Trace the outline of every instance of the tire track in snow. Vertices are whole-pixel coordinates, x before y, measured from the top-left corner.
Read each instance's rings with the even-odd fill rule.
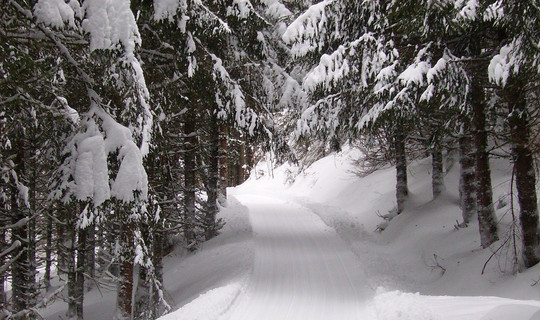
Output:
[[[237,195],[238,200],[249,208],[250,219],[254,233],[254,242],[255,258],[253,270],[247,286],[232,308],[228,318],[236,320],[295,319],[359,319],[367,299],[374,294],[368,286],[359,260],[333,230],[324,224],[320,218],[308,209],[296,204],[265,196],[245,195]]]

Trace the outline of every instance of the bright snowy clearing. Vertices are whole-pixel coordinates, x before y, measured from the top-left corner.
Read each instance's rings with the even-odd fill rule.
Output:
[[[230,191],[229,205],[219,213],[228,222],[220,236],[206,243],[193,256],[178,251],[168,257],[165,266],[165,289],[175,311],[161,318],[165,320],[212,319],[412,319],[540,319],[540,284],[533,285],[540,279],[539,265],[516,275],[500,270],[512,270],[509,248],[502,248],[488,263],[482,276],[482,268],[493,252],[480,248],[477,226],[474,222],[468,228],[458,229],[454,227],[461,214],[458,205],[457,187],[459,176],[457,165],[450,169],[445,181],[447,189],[445,196],[435,201],[431,200],[429,172],[430,160],[414,162],[409,166],[411,198],[408,210],[388,223],[384,232],[380,233],[374,231],[383,221],[377,214],[386,214],[394,205],[394,168],[383,169],[364,177],[355,176],[351,159],[358,156],[357,152],[349,150],[320,159],[291,183],[289,178],[298,168],[286,165],[270,171],[266,163],[259,164],[249,181]],[[503,226],[508,219],[508,206],[503,196],[508,192],[510,165],[501,159],[492,162],[495,198],[501,203],[497,212]],[[114,314],[114,293],[94,290],[87,294],[85,310],[88,319],[107,319]],[[47,319],[57,319],[65,307],[59,301],[48,310]],[[501,227],[501,241],[492,248],[498,248],[506,239],[505,230]]]

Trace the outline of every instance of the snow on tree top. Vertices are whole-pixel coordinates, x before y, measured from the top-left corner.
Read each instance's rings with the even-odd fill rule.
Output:
[[[136,46],[141,44],[141,38],[131,9],[129,0],[85,0],[83,5],[86,15],[82,25],[84,30],[90,34],[90,50],[103,49],[118,49],[118,43],[122,45],[128,57],[132,56]]]
[[[66,23],[71,27],[75,27],[75,16],[81,16],[82,12],[80,5],[78,1],[72,0],[67,3],[63,0],[39,0],[36,4],[33,9],[35,15],[38,23],[42,23],[49,26],[57,28],[63,28]]]
[[[159,21],[166,19],[170,22],[172,22],[177,13],[178,9],[187,7],[187,4],[185,0],[180,1],[178,0],[154,0],[154,19]]]
[[[279,1],[275,0],[262,0],[261,2],[265,4],[266,7],[265,14],[275,19],[278,19],[292,15],[291,11],[281,3]]]
[[[320,38],[319,34],[324,33],[327,22],[325,8],[334,1],[332,0],[326,0],[312,6],[304,13],[291,23],[281,38],[288,44],[292,44],[291,52],[298,57],[303,56],[309,52],[321,48],[322,42],[317,42],[316,38]]]
[[[488,67],[488,73],[490,81],[499,85],[505,86],[510,75],[512,71],[516,73],[519,71],[519,65],[516,58],[513,54],[515,47],[515,41],[504,46],[500,49],[499,53],[492,58]]]

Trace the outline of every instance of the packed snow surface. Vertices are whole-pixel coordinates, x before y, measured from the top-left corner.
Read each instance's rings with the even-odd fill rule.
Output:
[[[359,265],[358,259],[334,231],[324,224],[321,219],[308,209],[297,204],[266,196],[239,195],[238,199],[250,209],[250,220],[253,226],[255,259],[252,273],[245,292],[235,305],[229,319],[356,319],[361,313],[362,303],[372,292],[365,281],[366,277]]]
[[[472,297],[426,296],[394,290],[390,291],[380,288],[375,290],[370,286],[360,260],[347,246],[334,230],[330,228],[311,210],[298,204],[267,194],[237,194],[237,199],[248,208],[254,235],[254,264],[246,284],[233,283],[208,291],[178,310],[160,318],[164,320],[229,319],[233,320],[266,319],[375,319],[381,320],[404,319],[416,320],[493,319],[540,319],[540,301],[524,301],[493,297]]]

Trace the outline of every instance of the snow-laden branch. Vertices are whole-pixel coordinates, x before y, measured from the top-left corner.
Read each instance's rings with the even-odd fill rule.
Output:
[[[95,96],[89,112],[85,113],[81,122],[82,131],[75,134],[66,147],[65,153],[69,154],[69,157],[61,168],[62,181],[53,197],[60,198],[65,202],[69,202],[72,197],[81,201],[91,200],[95,208],[99,206],[111,197],[124,202],[134,201],[137,195],[140,199],[146,199],[148,190],[148,179],[143,164],[143,156],[140,149],[135,143],[130,129],[122,125],[115,120],[102,108],[98,97]],[[117,153],[119,167],[114,180],[110,180],[108,160],[109,155]]]
[[[277,0],[261,0],[261,1],[266,7],[265,14],[270,17],[277,20],[287,17],[292,15],[291,11],[284,5],[279,1]]]
[[[303,56],[312,51],[319,50],[323,47],[324,43],[322,34],[326,33],[327,23],[328,19],[326,13],[327,6],[331,5],[335,0],[323,0],[323,1],[312,6],[289,25],[282,37],[285,43],[292,44],[291,51],[294,56],[299,57]]]
[[[507,83],[508,79],[513,73],[515,74],[519,73],[520,65],[524,58],[519,49],[519,39],[514,39],[514,41],[502,47],[496,55],[492,58],[488,67],[488,71],[489,79],[491,82],[504,87]]]
[[[60,198],[59,192],[67,191],[62,197],[64,201],[69,201],[72,196],[78,200],[92,200],[95,207],[112,197],[125,202],[133,201],[136,194],[145,200],[147,192],[147,177],[142,162],[143,156],[148,153],[151,135],[152,115],[148,102],[149,96],[142,69],[134,54],[136,46],[141,45],[141,38],[128,0],[85,0],[82,8],[72,4],[64,5],[54,0],[40,0],[33,9],[37,17],[14,1],[9,2],[30,21],[36,20],[38,29],[51,40],[70,64],[75,67],[77,74],[85,84],[90,102],[89,112],[83,114],[83,119],[79,121],[83,131],[76,134],[65,149],[71,156],[60,169],[63,178],[55,197]],[[137,123],[141,129],[137,132],[141,137],[141,146],[137,146],[131,130],[117,122],[102,107],[102,99],[93,88],[96,82],[73,57],[68,49],[48,26],[52,26],[61,29],[60,22],[67,23],[69,27],[81,30],[75,26],[73,16],[84,17],[81,27],[91,36],[89,50],[120,50],[123,54],[119,62],[128,67],[127,74],[130,76],[136,97],[142,108],[142,112],[137,115]],[[108,154],[118,152],[119,169],[113,182],[109,182],[108,164],[107,160]]]
[[[193,39],[199,44],[199,46],[204,52],[213,62],[212,73],[213,80],[214,80],[218,87],[215,98],[217,105],[221,108],[218,112],[218,117],[222,119],[227,119],[230,114],[234,114],[235,124],[240,128],[247,129],[249,134],[253,136],[256,126],[260,119],[254,110],[246,106],[244,95],[240,86],[237,81],[232,78],[223,64],[222,60],[206,48],[198,38]],[[223,86],[224,90],[220,90],[218,86]]]
[[[375,123],[380,116],[389,111],[398,111],[402,109],[413,109],[418,107],[419,102],[429,102],[435,96],[441,97],[446,95],[450,92],[455,92],[454,97],[459,97],[449,102],[451,104],[446,106],[444,101],[439,101],[441,107],[464,107],[458,103],[467,100],[468,91],[464,79],[465,73],[459,64],[450,63],[457,59],[446,49],[439,59],[433,60],[433,45],[429,44],[419,50],[410,64],[403,67],[403,71],[398,72],[398,64],[395,63],[385,68],[377,75],[373,93],[377,101],[355,126],[360,130],[371,124]]]
[[[329,89],[342,79],[348,76],[351,71],[360,72],[361,85],[367,86],[370,78],[377,74],[384,66],[396,58],[397,54],[385,49],[385,44],[382,39],[377,38],[371,33],[366,33],[356,40],[352,42],[340,46],[331,54],[325,54],[321,57],[318,65],[304,77],[303,86],[307,91],[314,91],[320,84]]]
[[[341,121],[339,116],[343,108],[343,104],[341,100],[341,93],[330,95],[319,100],[314,104],[307,108],[303,111],[299,120],[297,120],[297,124],[295,134],[298,137],[305,135],[311,135],[320,130],[325,131],[325,136],[329,137],[333,136]]]
[[[166,19],[170,22],[175,22],[175,16],[178,21],[176,21],[178,27],[181,32],[186,32],[186,25],[189,20],[197,21],[201,24],[205,24],[207,28],[210,21],[217,24],[213,31],[231,33],[232,31],[227,23],[217,15],[200,0],[194,0],[190,3],[191,7],[191,12],[188,12],[188,0],[154,0],[154,19],[157,21],[161,21]]]
[[[264,17],[257,12],[254,7],[250,0],[233,0],[233,4],[227,8],[227,16],[233,16],[237,17],[241,19],[246,19],[253,15],[266,24],[266,25],[270,26],[273,24]]]

